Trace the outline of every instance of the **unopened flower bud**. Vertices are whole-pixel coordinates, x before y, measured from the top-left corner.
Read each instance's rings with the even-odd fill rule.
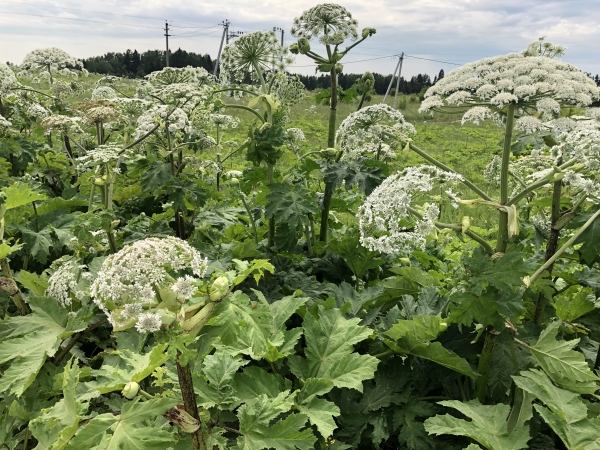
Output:
[[[461,221],[462,233],[464,233],[468,231],[470,227],[470,217],[468,216],[463,216],[462,220]]]
[[[320,151],[321,154],[327,157],[333,157],[337,154],[337,150],[334,148],[328,148]]]
[[[127,383],[122,391],[122,395],[126,398],[131,400],[132,399],[138,394],[140,387],[138,383],[133,381]]]
[[[365,38],[373,35],[376,34],[376,30],[377,29],[368,27],[369,28],[364,28],[362,31],[362,37]]]
[[[163,309],[157,309],[156,312],[160,317],[162,322],[162,325],[167,326],[171,325],[175,320],[177,316],[176,313]]]
[[[299,48],[297,43],[296,43],[289,45],[289,51],[293,54],[298,54],[299,52]]]
[[[229,282],[226,276],[219,276],[213,283],[209,289],[209,293],[210,299],[214,301],[219,299],[225,296],[229,289]]]
[[[298,44],[298,50],[300,54],[304,54],[308,53],[311,49],[310,43],[307,38],[300,38],[298,41],[297,46]]]
[[[335,66],[335,70],[338,74],[342,73],[343,69],[343,65],[340,63],[336,63]]]

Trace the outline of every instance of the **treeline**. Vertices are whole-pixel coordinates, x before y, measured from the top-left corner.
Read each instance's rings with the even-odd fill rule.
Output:
[[[399,92],[406,94],[420,93],[423,89],[431,86],[440,79],[444,77],[444,71],[442,70],[432,80],[430,76],[426,74],[419,74],[408,79],[401,76],[399,86]],[[300,79],[308,90],[324,89],[330,87],[330,75],[323,74],[319,76],[313,75],[301,75]],[[383,95],[387,90],[393,75],[385,75],[374,73],[375,84],[374,88],[377,94]],[[363,74],[345,74],[343,73],[338,76],[338,83],[344,90],[352,87],[356,80],[360,78]],[[395,90],[396,84],[396,80],[391,87]]]
[[[160,70],[166,66],[165,55],[165,51],[155,50],[150,50],[140,54],[135,50],[128,50],[123,53],[115,53],[111,52],[104,55],[88,58],[83,60],[84,66],[90,72],[107,75],[112,75],[131,78],[141,78],[154,71]],[[214,63],[209,54],[202,55],[180,49],[169,53],[169,65],[172,67],[183,67],[190,66],[204,68],[211,73],[214,67]]]

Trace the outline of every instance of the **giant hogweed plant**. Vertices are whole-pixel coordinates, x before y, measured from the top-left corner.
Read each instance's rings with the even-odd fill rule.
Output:
[[[589,364],[599,366],[597,326],[598,264],[597,226],[598,114],[594,109],[565,114],[598,98],[598,91],[577,69],[553,59],[563,50],[541,40],[522,54],[488,59],[462,68],[432,88],[422,108],[463,108],[464,120],[492,118],[506,130],[503,151],[486,169],[487,187],[478,186],[420,149],[413,141],[415,130],[400,113],[382,105],[360,108],[337,129],[336,148],[301,154],[302,130],[284,128],[299,86],[284,74],[273,72],[284,55],[271,34],[260,33],[229,48],[225,68],[253,82],[249,87],[227,81],[224,90],[200,69],[165,69],[149,76],[132,95],[116,79],[102,78],[90,90],[90,100],[70,108],[61,79],[71,75],[54,72],[51,91],[35,93],[1,65],[2,129],[9,142],[48,143],[29,158],[15,154],[0,197],[0,286],[4,318],[0,323],[0,440],[8,448],[306,449],[383,448],[431,449],[596,448],[598,422],[595,404],[598,381]],[[223,130],[236,120],[222,114],[225,104],[217,91],[237,91],[252,96],[247,108],[256,119],[242,148],[253,163],[279,162],[284,142],[297,156],[297,163],[280,181],[259,192],[252,206],[247,195],[269,177],[257,168],[228,174],[221,185]],[[326,182],[351,188],[336,200],[335,215],[352,217],[332,227],[326,255],[314,256],[315,233],[309,216],[318,213],[309,174],[320,169],[309,153],[340,160],[326,164]],[[480,229],[465,215],[459,223],[442,222],[439,212],[469,207],[498,209],[499,230]],[[321,25],[356,27],[346,11],[335,5],[323,5],[300,16]],[[406,168],[383,180],[385,171],[411,149],[430,164]],[[276,247],[259,245],[261,235],[272,236],[266,220],[277,217]],[[61,138],[55,141],[39,136],[39,124]],[[326,40],[335,54],[340,36]],[[241,199],[245,209],[230,206]]]
[[[294,19],[294,24],[291,31],[292,35],[300,39],[289,50],[293,53],[306,55],[315,61],[317,71],[329,73],[331,82],[330,95],[330,105],[327,148],[335,148],[335,141],[338,94],[337,77],[343,70],[342,60],[351,50],[376,32],[375,28],[364,28],[359,36],[357,28],[358,24],[350,12],[340,5],[329,3],[325,3],[316,6],[304,12],[298,17]],[[320,227],[320,241],[327,242],[330,207],[336,184],[327,180],[323,197],[323,203]],[[325,46],[326,55],[321,55],[312,50],[310,42],[313,38],[318,38],[320,43]],[[348,39],[355,41],[342,50],[340,46]]]

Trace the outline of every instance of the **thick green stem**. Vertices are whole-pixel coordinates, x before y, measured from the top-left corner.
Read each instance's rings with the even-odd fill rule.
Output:
[[[258,244],[259,240],[258,239],[258,235],[255,221],[252,212],[247,203],[244,194],[243,194],[240,189],[240,197],[248,215],[250,223],[253,229],[254,239],[255,239],[255,243]]]
[[[479,361],[478,370],[480,377],[477,378],[475,392],[476,396],[481,403],[484,403],[486,392],[487,381],[492,362],[492,358],[498,333],[491,327],[487,328],[481,356]]]
[[[88,205],[88,212],[92,211],[93,206],[93,202],[95,191],[96,184],[95,183],[95,178],[96,177],[92,176],[91,180],[91,188],[89,200]]]
[[[549,238],[547,243],[545,255],[545,261],[547,261],[557,252],[560,233],[560,229],[557,229],[556,226],[561,216],[560,211],[560,204],[562,192],[562,181],[554,181],[551,214],[551,229]],[[534,318],[535,323],[539,325],[541,320],[543,311],[547,303],[552,298],[547,298],[543,292],[539,292],[538,296]],[[547,269],[548,276],[551,277],[552,273],[553,265],[550,265]]]
[[[337,95],[337,74],[334,66],[330,72],[331,85],[330,108],[328,131],[328,140],[327,144],[328,148],[334,148],[335,144],[336,121],[337,111],[337,104],[338,100]],[[327,241],[328,228],[328,223],[331,201],[335,188],[335,184],[326,182],[325,190],[323,200],[323,208],[321,217],[320,232],[320,241],[325,242]]]
[[[275,234],[275,217],[271,216],[268,220],[268,245],[269,249],[274,249],[275,244],[274,240]],[[268,182],[269,184],[273,183],[273,164],[267,163],[267,170]]]
[[[512,135],[514,123],[515,103],[510,103],[507,108],[507,112],[503,151],[500,178],[500,205],[507,205],[509,200],[508,196],[509,168],[510,157],[511,151]],[[499,223],[496,248],[496,252],[501,253],[505,253],[508,242],[508,213],[501,211],[499,213]]]
[[[548,260],[531,276],[529,280],[529,284],[531,284],[544,273],[547,269],[553,265],[555,261],[559,259],[562,255],[581,235],[600,215],[600,208],[586,222],[562,247],[556,251],[552,257]]]
[[[3,276],[0,280],[0,290],[6,293],[10,296],[21,316],[29,314],[30,310],[21,293],[15,281],[7,259],[3,257],[0,261],[0,268]]]

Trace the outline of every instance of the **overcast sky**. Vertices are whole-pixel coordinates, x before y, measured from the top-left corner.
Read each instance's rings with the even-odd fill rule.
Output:
[[[424,72],[433,76],[443,69],[447,72],[459,65],[485,57],[523,50],[529,42],[545,34],[549,41],[567,46],[567,53],[563,60],[575,64],[585,72],[600,73],[600,0],[345,0],[338,3],[346,7],[359,22],[359,28],[376,27],[378,33],[354,49],[344,60],[346,73],[358,73],[368,70],[381,73],[391,73],[397,65],[393,55],[406,52],[402,75],[409,76]],[[225,19],[230,20],[232,31],[249,31],[279,27],[285,30],[286,43],[294,42],[289,32],[293,18],[317,3],[307,0],[112,0],[8,1],[0,0],[0,60],[19,64],[30,50],[42,47],[58,47],[79,58],[136,49],[141,52],[150,49],[165,49],[164,21],[168,19],[171,29],[170,48],[205,53],[216,57],[223,29],[217,25]],[[293,71],[301,73],[314,73],[310,59],[298,56]]]

